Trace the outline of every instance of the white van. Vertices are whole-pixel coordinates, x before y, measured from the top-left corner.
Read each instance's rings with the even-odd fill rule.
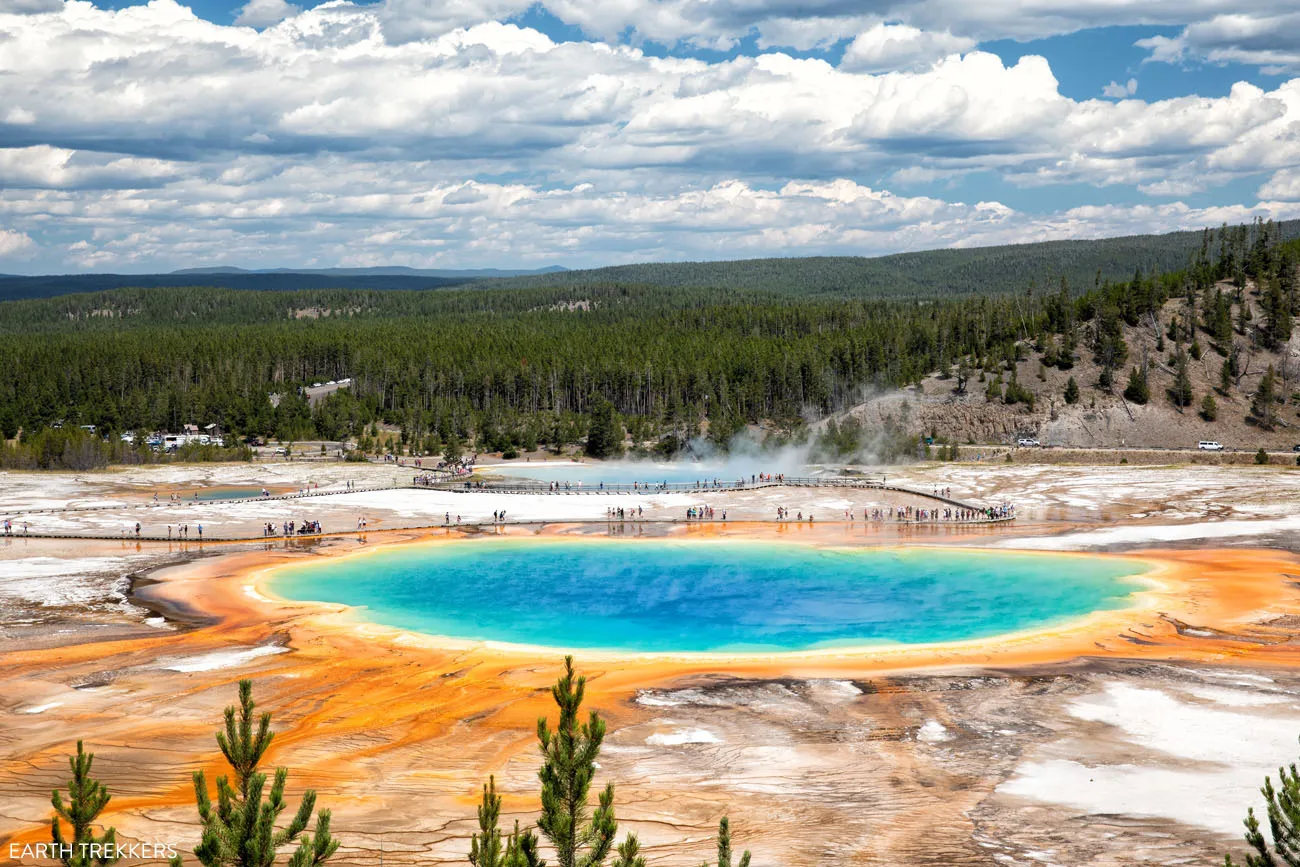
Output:
[[[1224,447],[1222,444],[1216,441],[1200,441],[1198,444],[1198,448],[1203,451],[1223,451]]]

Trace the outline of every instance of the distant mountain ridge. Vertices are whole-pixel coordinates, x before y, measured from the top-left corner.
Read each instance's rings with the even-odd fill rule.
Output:
[[[1076,290],[1091,288],[1098,279],[1126,279],[1139,270],[1145,274],[1184,269],[1201,246],[1202,230],[1090,240],[1051,241],[988,247],[953,248],[870,257],[850,256],[794,257],[721,261],[647,263],[570,271],[559,266],[537,269],[415,269],[399,266],[352,268],[247,270],[232,266],[185,269],[167,274],[126,275],[90,274],[39,276],[0,276],[0,301],[132,288],[197,286],[264,291],[335,289],[418,291],[463,286],[484,290],[626,286],[734,290],[775,294],[801,298],[929,298],[976,294],[994,295],[1031,290],[1055,291],[1063,281]],[[1300,237],[1300,219],[1274,224],[1279,240]]]
[[[459,279],[507,278],[551,274],[570,270],[562,266],[551,266],[534,269],[499,269],[491,268],[469,269],[419,269],[402,266],[380,266],[357,268],[327,268],[317,269],[295,268],[247,269],[233,266],[210,267],[182,269],[169,272],[170,276],[256,274],[260,275],[277,274],[302,274],[343,277],[360,277],[365,276],[378,277],[399,276]]]
[[[208,287],[225,289],[263,291],[294,291],[320,289],[393,290],[415,291],[446,288],[475,282],[472,278],[399,275],[370,275],[350,276],[297,272],[269,273],[243,272],[230,271],[142,275],[90,274],[0,277],[0,302],[24,299],[51,298],[70,294],[99,292],[127,288]]]
[[[1023,292],[1035,285],[1041,290],[1055,291],[1063,278],[1075,290],[1091,288],[1097,279],[1126,279],[1139,269],[1144,273],[1173,271],[1186,267],[1203,242],[1203,229],[1155,235],[1141,235],[1089,240],[1066,240],[986,247],[952,248],[869,257],[833,256],[635,264],[487,281],[476,284],[476,288],[532,288],[619,284],[753,290],[798,296],[908,297],[919,298],[954,295]],[[1300,219],[1275,223],[1280,240],[1300,237]]]

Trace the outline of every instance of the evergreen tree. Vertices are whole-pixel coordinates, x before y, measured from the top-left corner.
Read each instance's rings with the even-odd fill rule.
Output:
[[[51,826],[52,842],[59,848],[60,858],[65,867],[105,867],[120,860],[113,853],[116,842],[116,831],[110,826],[102,835],[96,836],[93,829],[94,822],[111,799],[105,785],[91,776],[94,753],[84,753],[83,742],[78,740],[76,756],[68,757],[72,777],[68,784],[68,801],[64,801],[59,791],[53,791],[51,802],[54,810]],[[71,825],[72,838],[64,838],[60,825],[60,819]],[[70,854],[62,854],[65,848],[71,846]]]
[[[597,711],[590,711],[586,722],[580,724],[578,719],[585,692],[586,676],[575,676],[572,656],[566,656],[564,674],[551,690],[560,713],[556,728],[551,730],[545,717],[538,719],[537,731],[544,763],[540,771],[542,811],[537,826],[555,849],[560,867],[597,867],[604,864],[618,830],[613,806],[614,786],[610,782],[599,795],[597,808],[589,814],[588,797],[606,728]]]
[[[640,846],[639,841],[635,834],[629,834],[625,840],[617,847],[616,856],[611,867],[646,867],[646,859],[640,855]]]
[[[986,388],[985,396],[987,401],[992,402],[1001,400],[1003,396],[1003,389],[1002,387],[1001,374],[990,380]]]
[[[1139,404],[1147,404],[1150,396],[1147,377],[1144,371],[1135,366],[1131,370],[1127,385],[1124,391],[1124,397],[1131,402]]]
[[[1180,346],[1178,350],[1175,365],[1175,376],[1173,384],[1170,390],[1170,396],[1174,404],[1181,409],[1191,405],[1194,397],[1188,367],[1188,360],[1186,352]]]
[[[1220,367],[1219,386],[1220,391],[1226,396],[1230,392],[1239,371],[1239,355],[1235,343]]]
[[[1292,310],[1296,310],[1297,278],[1297,272],[1294,247],[1287,245],[1279,248],[1277,267],[1277,281]]]
[[[1118,309],[1111,305],[1098,310],[1094,333],[1094,350],[1096,361],[1104,368],[1112,370],[1124,365],[1128,355],[1128,348],[1123,335],[1123,323]]]
[[[1293,327],[1292,311],[1289,300],[1282,290],[1277,280],[1270,280],[1263,301],[1265,320],[1263,328],[1264,332],[1265,345],[1272,349],[1290,340]]]
[[[443,450],[443,459],[449,462],[456,462],[464,455],[463,446],[459,437],[453,431],[445,440]]]
[[[585,451],[590,457],[603,458],[613,456],[621,452],[624,431],[616,420],[612,403],[599,397],[594,403],[591,411]]]
[[[961,394],[965,394],[970,375],[970,369],[964,356],[963,356],[957,368],[955,393]]]
[[[1029,409],[1033,409],[1035,401],[1033,393],[1019,383],[1017,369],[1012,367],[1012,375],[1005,389],[1004,402],[1009,405],[1020,403],[1027,405]]]
[[[1252,400],[1251,411],[1258,424],[1266,430],[1271,430],[1275,422],[1275,380],[1276,376],[1273,366],[1269,365]]]
[[[545,717],[539,718],[537,728],[543,763],[538,775],[542,785],[542,813],[537,826],[554,847],[561,867],[602,867],[610,855],[617,829],[613,806],[614,786],[609,783],[599,796],[597,809],[589,814],[589,794],[605,732],[605,724],[596,711],[590,711],[586,723],[577,722],[585,693],[586,676],[576,676],[571,655],[565,657],[565,672],[551,690],[561,715],[554,731]],[[538,837],[530,830],[521,831],[517,821],[514,832],[503,840],[499,827],[501,799],[490,776],[478,812],[479,832],[472,837],[469,860],[473,867],[547,867],[537,854]],[[614,852],[612,867],[647,867],[636,834],[629,834]],[[725,816],[719,826],[718,867],[731,867],[730,830]],[[750,852],[745,852],[737,867],[749,866]]]
[[[720,821],[717,846],[717,862],[716,867],[732,867],[731,837],[728,818],[724,816]],[[737,867],[749,867],[751,856],[750,851],[745,851],[739,861]],[[700,867],[714,867],[705,861]]]
[[[1066,403],[1070,405],[1077,404],[1080,398],[1080,390],[1074,377],[1072,375],[1068,380],[1064,392],[1064,399]]]
[[[1250,307],[1249,300],[1245,295],[1244,291],[1238,289],[1238,306],[1237,331],[1241,334],[1247,334],[1253,317]]]
[[[1269,455],[1264,447],[1260,447],[1255,456],[1255,463],[1258,465],[1267,465],[1269,462]]]
[[[262,798],[267,777],[257,769],[274,736],[270,729],[271,714],[263,713],[255,722],[251,680],[239,681],[239,707],[230,706],[225,709],[225,728],[216,735],[217,744],[234,773],[233,785],[225,775],[217,778],[217,805],[213,806],[203,770],[195,772],[193,779],[198,809],[203,828],[201,840],[193,852],[204,867],[272,867],[279,848],[297,841],[298,845],[288,862],[289,867],[319,867],[335,853],[340,843],[330,836],[330,810],[319,812],[315,833],[305,833],[315,807],[316,793],[308,789],[289,826],[278,831],[275,827],[276,819],[285,808],[284,791],[289,770],[278,767],[267,799]],[[171,867],[183,867],[181,857],[173,857]]]
[[[545,862],[539,858],[537,851],[537,836],[530,830],[521,830],[516,820],[515,831],[505,839],[504,846],[498,823],[502,799],[496,794],[494,777],[490,777],[489,783],[484,786],[482,803],[478,808],[478,820],[480,832],[472,837],[469,860],[473,867],[545,867]]]
[[[1206,326],[1218,351],[1225,356],[1231,344],[1233,335],[1232,322],[1231,301],[1222,291],[1216,289],[1212,305],[1207,308],[1207,319]]]
[[[1062,340],[1056,354],[1056,365],[1061,371],[1072,369],[1076,360],[1075,351],[1077,339],[1072,323],[1065,327]]]
[[[1201,403],[1200,415],[1206,422],[1214,422],[1217,418],[1217,404],[1212,393],[1207,392]]]

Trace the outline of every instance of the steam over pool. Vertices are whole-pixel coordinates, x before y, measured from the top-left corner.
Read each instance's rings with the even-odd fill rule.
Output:
[[[272,578],[271,589],[286,598],[363,606],[366,619],[404,629],[448,637],[566,648],[653,652],[702,652],[789,651],[847,645],[947,642],[985,637],[1055,623],[1099,610],[1125,606],[1145,565],[1133,560],[976,551],[923,549],[827,549],[790,543],[740,542],[485,539],[418,545],[283,569]]]

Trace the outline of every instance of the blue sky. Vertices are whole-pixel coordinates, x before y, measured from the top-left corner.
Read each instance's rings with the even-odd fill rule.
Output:
[[[1262,0],[1245,13],[1229,2],[1025,0],[1014,9],[960,0],[545,0],[384,0],[307,7],[282,0],[92,4],[79,0],[0,0],[0,272],[149,271],[200,265],[518,267],[829,253],[873,255],[910,249],[1162,231],[1300,214],[1300,12],[1287,0]]]

